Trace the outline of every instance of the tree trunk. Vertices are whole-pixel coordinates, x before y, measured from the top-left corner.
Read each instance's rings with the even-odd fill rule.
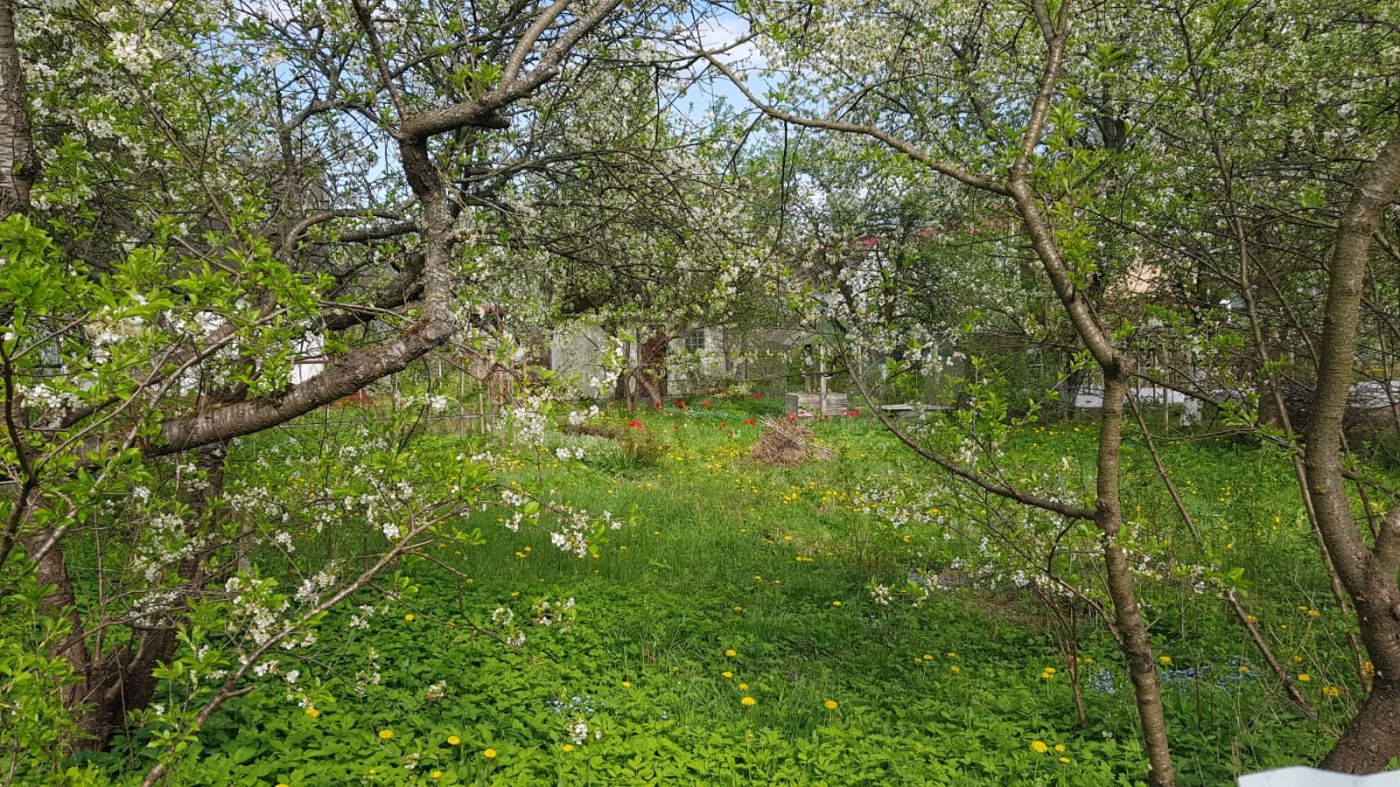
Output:
[[[1170,753],[1164,710],[1147,626],[1137,600],[1128,556],[1117,540],[1123,524],[1119,485],[1121,435],[1126,385],[1121,370],[1105,368],[1097,464],[1097,494],[1095,523],[1100,530],[1106,581],[1112,602],[1115,622],[1122,636],[1120,648],[1127,660],[1137,708],[1149,758],[1149,782],[1156,787],[1165,787],[1174,784],[1174,772]]]
[[[666,365],[670,342],[672,338],[666,331],[660,331],[642,342],[639,347],[639,364],[637,378],[640,385],[646,392],[653,405],[658,407],[663,404],[666,393]]]
[[[0,0],[0,219],[15,213],[27,213],[29,206],[30,187],[39,173],[38,160],[33,146],[30,120],[27,103],[27,89],[16,39],[12,5],[10,0]]]
[[[75,743],[75,748],[94,751],[104,749],[112,736],[124,727],[126,713],[145,708],[154,696],[158,683],[152,671],[160,664],[169,662],[177,650],[178,640],[173,626],[140,631],[137,649],[123,646],[109,653],[88,669],[87,694],[82,697],[77,720],[80,737]]]
[[[1400,680],[1378,676],[1367,699],[1349,723],[1341,737],[1320,764],[1323,769],[1356,774],[1374,773],[1383,770],[1396,755],[1400,744]]]
[[[628,398],[629,384],[632,374],[630,369],[624,369],[618,373],[614,383],[614,401],[621,402],[625,404]]]
[[[186,611],[191,600],[203,587],[206,581],[205,563],[209,554],[201,552],[182,562],[177,569],[182,584],[178,587],[179,596],[170,611],[171,620],[151,628],[137,629],[137,647],[122,646],[104,656],[88,670],[86,695],[80,699],[85,705],[79,716],[78,723],[83,735],[78,747],[95,750],[103,749],[111,736],[123,728],[127,713],[148,707],[160,683],[154,676],[155,667],[172,661],[179,647],[174,620]],[[216,506],[222,497],[226,451],[222,445],[214,444],[196,450],[195,467],[205,474],[206,483],[193,485],[186,501],[196,516],[190,525],[191,535],[214,532]]]
[[[50,655],[64,659],[81,680],[64,688],[62,695],[65,706],[72,707],[87,691],[87,679],[90,664],[85,631],[75,606],[75,596],[62,545],[63,534],[47,527],[30,535],[26,541],[27,551],[35,566],[35,580],[40,585],[53,587],[52,592],[44,598],[39,612],[45,616],[64,620],[69,627],[68,635],[51,649]]]
[[[1400,186],[1400,131],[1398,127],[1371,166],[1363,171],[1338,224],[1328,268],[1328,286],[1316,382],[1304,456],[1303,493],[1311,495],[1320,532],[1340,578],[1355,605],[1362,640],[1377,672],[1369,697],[1323,762],[1323,766],[1356,774],[1381,770],[1392,757],[1400,756],[1400,613],[1400,589],[1397,585],[1397,572],[1400,568],[1400,507],[1390,511],[1370,548],[1362,538],[1353,515],[1353,501],[1347,490],[1343,455],[1343,428],[1355,364],[1361,298],[1373,233]]]

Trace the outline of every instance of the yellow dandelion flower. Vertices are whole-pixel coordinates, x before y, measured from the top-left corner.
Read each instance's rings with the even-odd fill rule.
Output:
[[[724,653],[725,657],[734,658],[738,655],[737,654],[736,650],[732,649],[727,649]]]
[[[745,696],[740,701],[742,705],[746,707],[750,707],[756,705],[757,700],[750,696]]]
[[[842,602],[839,600],[833,600],[832,602],[832,606],[834,607],[838,607],[842,606]]]
[[[959,658],[958,653],[949,651],[946,655],[947,658],[955,660]]]
[[[826,699],[823,704],[826,709],[830,711],[834,711],[839,708],[839,704],[836,700],[832,699]]]
[[[488,760],[496,758],[497,754],[496,750],[492,748],[488,748],[483,751],[483,756]]]
[[[1039,754],[1044,754],[1049,751],[1049,746],[1044,742],[1040,740],[1033,740],[1030,745],[1031,750]]]
[[[1307,613],[1309,617],[1316,618],[1320,616],[1320,611],[1316,609],[1309,609]]]
[[[932,661],[934,657],[928,653],[924,653],[921,658],[926,661]]]
[[[443,774],[441,770],[434,770],[430,772],[429,777],[434,780],[437,780],[441,778]]]
[[[1296,654],[1291,657],[1292,663],[1301,663],[1303,660],[1303,656]]]
[[[725,671],[721,673],[723,678],[729,679],[733,679],[733,671]]]
[[[1170,666],[1172,663],[1172,657],[1168,655],[1162,655],[1158,657],[1159,663],[1164,666]]]
[[[624,680],[621,684],[623,688],[630,688],[632,687],[632,683],[630,681]]]
[[[383,729],[378,732],[378,737],[382,740],[389,740],[393,738],[395,733],[390,729]]]
[[[1321,691],[1322,691],[1323,695],[1332,698],[1340,696],[1341,692],[1340,688],[1333,686],[1324,686]]]
[[[408,622],[412,622],[416,619],[414,613],[409,613],[404,615],[404,620]]]
[[[319,710],[314,707],[307,707],[305,710],[305,715],[311,718],[317,718],[322,714]]]
[[[950,668],[950,672],[956,675],[961,673],[961,668],[957,665],[952,665]]]
[[[461,741],[460,737],[454,735],[450,735],[446,740],[447,744],[451,746],[455,746],[460,745]]]
[[[1059,757],[1059,762],[1063,764],[1068,764],[1072,761],[1066,756]]]
[[[1311,681],[1312,679],[1311,675],[1307,673],[1299,673],[1296,678],[1301,682],[1306,683]]]
[[[739,683],[738,686],[739,690],[743,691],[747,691],[750,686],[746,683]]]
[[[574,751],[575,747],[574,744],[570,744],[566,743],[561,747],[563,752],[567,753]]]
[[[1063,753],[1066,751],[1066,747],[1063,743],[1055,744],[1054,748],[1057,753]]]

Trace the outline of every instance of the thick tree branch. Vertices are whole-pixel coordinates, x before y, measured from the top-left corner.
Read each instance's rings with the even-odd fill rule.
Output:
[[[532,93],[559,74],[564,60],[581,38],[594,29],[621,4],[621,0],[604,0],[573,24],[540,58],[539,62],[526,74],[515,77],[472,102],[429,110],[407,118],[399,129],[399,138],[403,144],[419,143],[435,135],[466,127],[503,129],[509,127],[509,119],[500,114],[509,104]]]
[[[321,374],[291,388],[284,393],[231,404],[190,417],[166,422],[162,425],[159,440],[147,446],[144,451],[147,456],[162,456],[268,429],[354,393],[371,382],[404,369],[412,362],[446,341],[453,331],[452,324],[426,318],[412,325],[387,344],[353,351],[340,359]]]
[[[500,81],[501,86],[508,87],[517,79],[531,50],[541,36],[571,4],[572,0],[555,0],[526,31],[517,44],[504,69]]]

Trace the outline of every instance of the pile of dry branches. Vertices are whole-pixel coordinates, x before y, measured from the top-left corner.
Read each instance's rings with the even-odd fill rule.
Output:
[[[831,448],[816,444],[812,428],[806,423],[767,416],[760,419],[764,430],[753,446],[752,455],[756,460],[768,464],[783,466],[790,466],[806,461],[822,461],[832,458],[835,453]]]

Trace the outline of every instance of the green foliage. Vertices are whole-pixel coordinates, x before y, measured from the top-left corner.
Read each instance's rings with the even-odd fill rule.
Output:
[[[0,771],[17,774],[22,778],[33,778],[47,769],[58,770],[64,745],[77,731],[75,719],[63,700],[64,690],[78,682],[72,665],[62,658],[47,655],[49,648],[63,640],[70,631],[63,619],[40,615],[42,600],[53,588],[36,584],[31,573],[16,578],[17,582],[0,601],[0,719]],[[75,784],[90,784],[87,773],[75,770],[69,776]]]
[[[399,574],[324,616],[311,674],[292,684],[271,675],[253,681],[254,693],[231,700],[195,737],[174,738],[150,715],[109,751],[76,760],[125,785],[160,752],[170,752],[174,783],[399,784],[634,784],[657,783],[1097,785],[1140,783],[1144,762],[1126,675],[1106,631],[1091,619],[1084,624],[1080,652],[1090,728],[1077,729],[1066,671],[1040,606],[1010,585],[979,581],[929,592],[926,578],[977,552],[976,539],[958,524],[974,511],[944,510],[936,520],[895,526],[858,502],[862,491],[891,484],[918,501],[933,479],[867,417],[816,423],[818,438],[839,450],[836,460],[794,468],[766,468],[746,458],[758,430],[732,410],[670,409],[629,429],[630,414],[610,412],[604,422],[627,431],[667,434],[667,453],[646,470],[525,449],[503,463],[502,483],[553,489],[551,501],[580,509],[637,512],[582,559],[549,546],[547,518],[510,533],[493,510],[455,522],[439,542],[401,564]],[[1138,578],[1158,651],[1171,659],[1161,670],[1173,738],[1187,783],[1222,784],[1235,774],[1318,757],[1359,696],[1343,645],[1347,627],[1326,602],[1326,581],[1312,566],[1310,537],[1277,454],[1210,442],[1171,455],[1172,468],[1204,534],[1203,544],[1190,544],[1141,446],[1129,441],[1124,463],[1131,528],[1155,551],[1220,565],[1220,578],[1239,588],[1289,668],[1311,675],[1302,688],[1324,713],[1311,723],[1292,710],[1224,606],[1194,592],[1194,578],[1149,571]],[[1080,464],[1093,456],[1091,429],[1032,425],[998,437],[1019,464]],[[275,478],[296,487],[327,468],[296,469],[305,456],[282,436],[247,442],[232,458],[245,484]],[[410,448],[420,485],[471,447],[454,437],[421,437]],[[172,690],[192,673],[202,634],[190,629],[178,663],[161,672]],[[319,549],[356,548],[365,534],[349,525],[328,533]],[[360,602],[381,606],[366,629],[349,625]],[[560,443],[600,451],[611,439],[566,437]],[[577,603],[546,626],[535,622],[570,599]],[[314,445],[326,436],[298,430],[296,445]],[[890,587],[888,604],[871,590]]]

